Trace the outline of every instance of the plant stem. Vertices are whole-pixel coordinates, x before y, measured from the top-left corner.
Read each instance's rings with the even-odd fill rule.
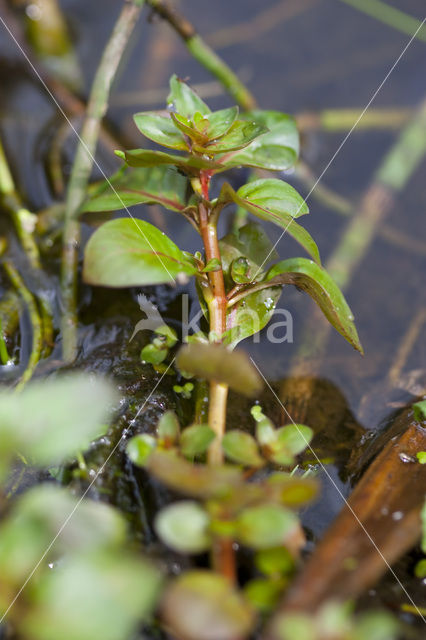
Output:
[[[208,424],[217,436],[208,449],[208,464],[213,465],[222,465],[224,460],[222,445],[222,440],[226,426],[226,415],[228,391],[228,385],[211,380],[209,390]],[[200,183],[201,195],[204,199],[199,205],[199,228],[202,238],[207,262],[212,259],[221,260],[217,234],[217,220],[211,218],[211,211],[208,205],[210,176],[208,172],[200,171]],[[227,302],[223,272],[220,268],[220,270],[208,273],[210,288],[208,300],[210,331],[215,333],[219,343],[226,328],[226,306]],[[236,579],[236,565],[232,539],[222,538],[215,541],[212,550],[212,564],[214,569],[226,577],[233,583]]]
[[[194,58],[216,77],[242,108],[248,110],[253,109],[256,105],[255,99],[251,93],[244,85],[233,71],[197,33],[192,23],[170,6],[163,0],[146,0],[155,12],[168,22],[183,40],[188,49]]]
[[[14,266],[10,261],[5,260],[3,264],[5,270],[10,280],[15,288],[19,293],[26,304],[29,314],[32,327],[32,347],[30,356],[25,370],[15,390],[19,392],[32,376],[41,356],[43,341],[43,337],[42,324],[35,299],[31,293],[27,288],[18,272]]]
[[[216,437],[209,449],[208,460],[210,464],[221,464],[223,460],[221,441],[225,430],[226,416],[226,406],[228,389],[227,385],[222,384],[212,381],[210,385],[209,408],[208,418],[210,427],[215,431]],[[215,333],[219,342],[226,329],[226,296],[223,272],[220,268],[219,270],[208,273],[211,294],[207,302],[209,310],[210,331]],[[206,202],[208,201],[210,176],[205,172],[200,173],[201,193],[205,201],[199,203],[199,225],[207,262],[213,259],[221,260],[220,251],[218,242],[216,222],[210,220],[210,211]]]
[[[111,88],[119,64],[142,7],[144,0],[134,0],[124,5],[108,42],[105,48],[93,82],[85,117],[67,191],[63,240],[62,267],[61,280],[63,311],[62,325],[63,345],[63,357],[66,362],[71,362],[76,358],[77,344],[77,277],[78,249],[80,241],[80,227],[78,219],[79,212],[86,196],[86,191],[92,168],[102,120],[106,112]]]
[[[43,292],[43,276],[39,250],[33,235],[37,216],[29,211],[24,205],[19,194],[16,189],[15,185],[1,141],[0,142],[0,205],[10,214],[22,247],[26,255],[29,265],[34,273],[35,279],[39,285],[40,292],[36,296],[42,313],[43,321],[42,327],[43,327],[42,333],[44,345],[44,355],[48,355],[53,341],[52,309],[50,303]]]
[[[391,27],[412,37],[416,33],[416,38],[426,43],[426,28],[420,21],[409,14],[389,5],[381,0],[340,0],[360,11],[361,11]]]

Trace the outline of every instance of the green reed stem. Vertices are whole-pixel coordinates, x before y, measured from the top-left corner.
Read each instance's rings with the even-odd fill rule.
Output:
[[[63,309],[62,324],[63,346],[63,359],[67,362],[74,362],[77,351],[77,279],[78,249],[80,241],[80,226],[78,218],[80,210],[86,196],[87,187],[94,162],[94,156],[100,132],[101,122],[107,110],[111,87],[121,60],[142,8],[145,0],[134,0],[124,4],[109,40],[106,45],[92,85],[85,118],[83,124],[67,190],[62,258],[61,283]]]

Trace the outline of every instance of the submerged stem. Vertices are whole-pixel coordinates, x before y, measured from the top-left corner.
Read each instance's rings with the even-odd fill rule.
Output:
[[[43,345],[43,339],[42,324],[35,299],[24,283],[18,271],[9,260],[5,260],[3,264],[5,270],[12,284],[21,296],[27,307],[32,327],[32,344],[31,353],[25,370],[16,388],[17,391],[20,391],[32,376],[40,359]]]

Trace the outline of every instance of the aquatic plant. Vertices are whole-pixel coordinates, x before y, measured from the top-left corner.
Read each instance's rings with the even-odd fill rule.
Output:
[[[106,222],[92,235],[85,250],[83,279],[90,284],[112,287],[123,287],[182,282],[195,277],[200,304],[209,322],[209,335],[182,348],[176,363],[181,370],[210,380],[209,414],[208,423],[218,437],[210,448],[210,459],[220,460],[220,441],[224,433],[227,390],[230,386],[254,396],[261,385],[258,373],[249,362],[238,363],[238,354],[230,351],[242,340],[261,330],[271,318],[284,285],[292,284],[305,291],[314,299],[330,322],[357,350],[362,350],[350,310],[341,292],[321,265],[318,248],[312,237],[296,220],[309,211],[306,203],[293,187],[282,180],[269,178],[252,181],[235,190],[228,182],[222,182],[217,197],[212,197],[212,181],[230,168],[247,167],[277,171],[289,169],[298,158],[299,140],[294,120],[284,113],[257,110],[241,115],[237,106],[213,112],[185,82],[173,75],[167,112],[138,112],[134,118],[137,128],[149,139],[167,148],[167,152],[148,149],[137,149],[118,153],[127,165],[99,187],[82,209],[87,212],[120,210],[139,203],[157,203],[186,219],[201,235],[204,253],[192,254],[179,248],[172,240],[150,223],[128,216]],[[230,204],[236,204],[260,219],[273,223],[297,241],[309,256],[278,261],[274,247],[260,225],[251,222],[220,239],[218,235],[218,222],[223,210]],[[165,356],[164,344],[156,342],[151,349],[151,359],[158,350],[156,365]]]

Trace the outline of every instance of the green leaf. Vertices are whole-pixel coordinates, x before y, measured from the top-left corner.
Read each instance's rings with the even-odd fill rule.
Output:
[[[128,443],[126,449],[127,454],[132,462],[137,465],[143,467],[145,466],[150,456],[156,448],[157,444],[156,439],[152,436],[148,434],[138,434],[132,438]]]
[[[341,291],[326,270],[309,260],[302,258],[294,258],[279,262],[269,270],[266,280],[269,284],[292,284],[308,293],[318,305],[328,320],[341,335],[346,338],[351,345],[361,353],[363,352],[354,322],[354,317]]]
[[[270,475],[267,480],[266,485],[266,493],[270,500],[291,508],[297,508],[312,501],[318,493],[318,484],[314,477],[302,477],[281,472],[277,472]]]
[[[289,550],[284,547],[280,546],[278,547],[274,547],[262,550],[257,553],[255,557],[255,565],[258,570],[264,574],[270,576],[283,575],[287,575],[293,571],[294,567],[294,560]]]
[[[293,534],[298,525],[298,520],[294,513],[279,505],[268,504],[245,509],[238,517],[237,522],[237,535],[239,540],[245,545],[254,548],[259,549],[277,546],[285,543],[286,539]]]
[[[203,119],[200,124],[196,122],[196,126],[200,130],[205,127],[206,133],[210,139],[218,139],[228,132],[238,116],[239,109],[236,105],[232,107],[220,110],[204,115]]]
[[[300,424],[290,424],[281,428],[276,431],[276,439],[269,447],[270,451],[269,456],[276,464],[287,465],[293,464],[294,457],[303,451],[309,444],[313,435],[312,429],[307,426]]]
[[[189,640],[233,640],[245,638],[249,633],[254,623],[254,615],[250,606],[239,592],[235,589],[226,577],[204,570],[193,570],[185,573],[178,577],[168,588],[163,599],[162,614],[167,627],[173,637]]]
[[[231,492],[233,488],[241,485],[243,481],[241,472],[237,468],[229,466],[213,467],[194,464],[171,453],[157,450],[151,454],[145,466],[159,480],[172,489],[197,498],[221,497],[226,496]]]
[[[154,333],[165,339],[165,345],[169,348],[171,348],[177,343],[178,339],[176,331],[171,327],[167,325],[161,325],[154,330]]]
[[[226,456],[233,461],[239,464],[246,466],[258,467],[262,466],[264,462],[258,451],[257,443],[251,435],[243,431],[237,430],[231,430],[226,433],[222,440],[222,446]]]
[[[202,145],[208,142],[208,137],[197,130],[191,122],[179,114],[171,112],[171,118],[175,127],[191,140],[194,144]]]
[[[270,179],[263,179],[248,183],[235,192],[228,183],[224,183],[217,205],[224,205],[232,201],[261,219],[274,223],[282,228],[301,245],[316,262],[320,263],[320,258],[317,246],[311,235],[305,229],[295,222],[294,218],[309,212],[308,208],[304,200],[291,185],[280,180]]]
[[[418,402],[413,405],[414,417],[418,422],[424,422],[426,419],[426,400],[425,400]]]
[[[104,640],[126,640],[135,635],[143,620],[151,612],[158,595],[161,579],[157,570],[134,554],[123,551],[100,550],[89,555],[81,555],[71,558],[52,571],[45,572],[31,598],[31,606],[25,609],[19,621],[19,627],[23,636],[36,640],[92,640],[100,638]]]
[[[90,284],[113,287],[127,287],[172,282],[187,275],[194,275],[196,270],[180,250],[165,234],[149,223],[138,219],[122,218],[106,222],[93,234],[86,245],[83,274],[84,280]]]
[[[278,220],[272,220],[281,225],[281,221],[278,218],[283,214],[289,214],[294,218],[307,214],[309,210],[306,203],[291,185],[279,179],[270,178],[268,179],[261,179],[249,182],[238,189],[237,194],[239,200],[249,203],[252,206],[261,210],[260,216],[262,217],[264,211],[272,214],[276,214]],[[268,216],[264,219],[270,219]],[[242,202],[240,206],[244,206]]]
[[[419,463],[422,464],[426,464],[426,451],[422,451],[417,453],[416,452],[416,457]]]
[[[282,290],[277,287],[269,287],[245,296],[243,299],[236,303],[227,310],[227,325],[238,328],[238,333],[235,337],[232,346],[234,346],[244,339],[261,331],[268,323],[274,314],[275,308],[281,296]]]
[[[180,432],[180,428],[179,421],[174,411],[169,410],[164,413],[161,417],[158,423],[157,428],[158,437],[163,440],[170,444],[174,444],[178,440]]]
[[[290,612],[286,614],[280,614],[275,623],[274,628],[280,640],[293,640],[297,638],[297,640],[318,640],[318,635],[316,625],[316,620],[307,614]]]
[[[191,501],[180,501],[162,509],[155,518],[155,529],[158,535],[165,544],[179,553],[191,553],[198,554],[210,548],[211,544],[211,537],[208,531],[210,519],[207,513],[198,503]]]
[[[389,613],[382,611],[371,611],[363,614],[356,623],[353,635],[354,640],[396,640],[403,635],[402,630],[397,619]]]
[[[123,154],[120,153],[120,157],[124,157],[128,165],[132,167],[155,167],[159,165],[174,165],[190,173],[197,173],[193,170],[205,169],[210,170],[222,170],[223,166],[219,163],[210,159],[197,156],[180,156],[159,151],[155,151],[139,149],[136,149],[127,151]]]
[[[267,127],[268,131],[245,148],[234,153],[227,154],[220,159],[225,167],[242,166],[248,166],[257,168],[282,171],[288,169],[294,165],[299,153],[299,137],[295,120],[289,115],[275,111],[254,110],[245,113],[242,117]]]
[[[243,120],[237,120],[232,125],[225,135],[219,138],[202,146],[194,142],[193,149],[201,153],[205,153],[209,155],[214,154],[219,154],[240,149],[247,146],[254,140],[267,131],[267,128],[254,122],[247,122]]]
[[[252,605],[258,610],[263,613],[267,613],[273,610],[277,604],[282,590],[281,584],[278,582],[263,578],[257,578],[249,581],[244,587],[244,594]]]
[[[91,212],[121,210],[128,207],[144,203],[150,204],[157,203],[170,210],[182,212],[186,209],[186,193],[188,182],[186,178],[173,169],[163,166],[158,166],[154,168],[144,168],[120,170],[107,181],[103,182],[90,199],[83,205],[82,212]]]
[[[86,449],[94,438],[105,432],[109,413],[117,398],[115,390],[106,380],[85,374],[70,373],[59,377],[30,383],[18,396],[5,389],[0,392],[0,439],[3,453],[19,451],[23,456],[40,465],[49,465],[56,464],[66,458],[74,455],[80,450]]]
[[[83,552],[95,550],[103,545],[111,547],[125,543],[127,532],[125,520],[116,510],[105,504],[88,500],[81,501],[64,488],[46,484],[31,488],[18,498],[0,527],[0,571],[2,579],[21,586],[22,581],[26,579],[48,547],[52,543],[52,553],[58,555],[75,551]],[[61,536],[56,535],[62,527]]]
[[[426,558],[423,558],[423,559],[417,562],[415,566],[414,573],[416,577],[422,579],[426,578]]]
[[[212,113],[207,105],[186,82],[175,75],[173,75],[170,80],[170,92],[167,101],[168,105],[176,112],[188,119],[191,119],[197,111],[203,115],[205,115]]]
[[[188,146],[180,132],[176,128],[173,121],[169,115],[165,116],[159,114],[155,112],[141,112],[133,116],[134,121],[141,133],[151,140],[165,147],[184,151],[188,151]]]
[[[231,351],[222,345],[212,344],[192,343],[182,347],[177,356],[176,363],[179,369],[197,377],[229,385],[233,390],[248,396],[253,396],[260,392],[263,385],[262,381],[257,371],[244,351]]]
[[[205,273],[217,271],[221,269],[222,268],[220,260],[216,258],[212,258],[212,259],[208,261],[206,265],[202,270],[203,273]]]
[[[193,458],[206,452],[210,444],[215,438],[215,433],[207,424],[194,424],[184,429],[180,438],[180,447],[184,456],[188,458]]]
[[[236,260],[242,257],[247,258],[249,265],[249,269],[247,275],[250,279],[254,279],[257,273],[259,280],[263,273],[259,270],[261,265],[266,261],[266,264],[272,260],[275,260],[278,256],[268,236],[259,223],[249,222],[238,230],[228,234],[219,241],[222,263],[222,267],[229,286],[233,286],[233,282],[230,279],[230,271],[232,263]]]
[[[149,363],[155,365],[157,365],[164,361],[167,357],[168,353],[167,347],[166,349],[158,348],[153,344],[150,343],[143,347],[141,351],[140,357],[142,362]]]

